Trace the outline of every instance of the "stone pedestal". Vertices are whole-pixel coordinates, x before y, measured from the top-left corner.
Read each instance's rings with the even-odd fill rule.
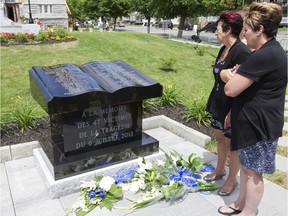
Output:
[[[115,62],[92,62],[85,64],[80,67],[72,64],[66,64],[47,67],[34,67],[29,71],[30,79],[31,91],[34,98],[50,116],[50,120],[51,132],[48,137],[43,137],[40,141],[43,151],[43,157],[47,157],[48,167],[55,180],[71,176],[114,164],[153,154],[159,152],[159,141],[142,132],[142,100],[162,96],[162,86],[158,83],[120,60]]]

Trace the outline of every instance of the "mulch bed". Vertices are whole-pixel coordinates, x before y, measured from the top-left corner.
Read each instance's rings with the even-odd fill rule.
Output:
[[[10,44],[6,42],[2,42],[1,41],[0,46],[6,47],[13,46],[17,46],[22,45],[20,46],[26,45],[24,46],[36,45],[53,44],[63,43],[72,42],[78,40],[77,38],[71,38],[73,39],[61,40],[54,40],[50,39],[46,41],[30,43],[24,43],[19,41],[15,41],[15,43],[14,44]]]
[[[36,127],[32,129],[27,129],[22,132],[18,129],[16,124],[7,124],[1,126],[1,146],[4,146],[16,144],[32,141],[39,140],[39,138],[45,136],[49,133],[50,129],[49,120],[44,118],[36,121]],[[198,126],[195,121],[191,121],[187,122],[182,119],[182,113],[185,107],[161,107],[156,111],[148,113],[144,113],[143,118],[146,118],[159,115],[164,115],[176,121],[194,129],[198,131],[211,137],[213,137],[213,131],[211,127],[206,127],[202,125]]]

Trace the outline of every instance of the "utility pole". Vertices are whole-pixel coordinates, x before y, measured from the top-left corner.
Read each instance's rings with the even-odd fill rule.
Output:
[[[29,24],[33,24],[34,23],[33,20],[31,10],[30,0],[28,0],[29,12]]]

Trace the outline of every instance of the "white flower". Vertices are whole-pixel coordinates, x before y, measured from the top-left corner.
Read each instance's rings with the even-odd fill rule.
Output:
[[[170,186],[174,185],[175,181],[173,180],[171,180],[169,184],[169,186]]]
[[[162,160],[157,159],[157,164],[160,166],[162,166],[166,163]]]
[[[100,204],[100,199],[93,199],[89,201],[91,202],[89,203],[96,205],[96,204]]]
[[[74,213],[77,209],[81,208],[84,212],[88,212],[89,210],[86,206],[86,204],[84,196],[79,196],[81,197],[78,197],[77,201],[73,206],[73,208],[72,206]]]
[[[173,162],[173,165],[176,166],[176,163],[178,159],[172,155],[171,154],[171,158]]]
[[[138,165],[143,164],[144,158],[143,157],[139,157],[137,160]]]
[[[142,160],[138,159],[138,169],[136,171],[140,174],[146,174],[146,170],[151,170],[152,168],[152,163],[148,161],[149,162],[143,163],[143,158],[140,159]]]
[[[96,185],[95,181],[93,180],[89,182],[85,181],[80,181],[81,183],[80,187],[83,188],[89,188],[90,192],[91,190],[95,190],[97,186]]]
[[[144,164],[145,169],[147,170],[148,168],[148,170],[152,169],[152,163],[149,161],[147,161],[146,164]]]
[[[146,186],[145,182],[143,181],[145,180],[139,179],[138,180],[131,182],[129,186],[129,190],[133,192],[138,192],[140,190],[144,190]]]
[[[110,190],[111,186],[111,185],[115,183],[115,181],[112,177],[106,176],[102,178],[99,184],[99,187],[105,191],[108,192]]]
[[[146,171],[144,166],[139,166],[137,170],[136,171],[140,174],[146,174]]]
[[[123,191],[128,191],[130,186],[129,183],[120,183],[120,187],[121,186]]]

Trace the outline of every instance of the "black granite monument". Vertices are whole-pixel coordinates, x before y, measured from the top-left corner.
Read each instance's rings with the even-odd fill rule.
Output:
[[[142,101],[149,98],[160,97],[162,94],[162,86],[158,83],[136,69],[121,61],[113,62],[92,62],[79,66],[72,64],[64,64],[46,67],[32,67],[29,72],[31,91],[34,98],[49,115],[50,119],[51,133],[40,140],[42,156],[49,162],[48,167],[55,180],[64,178],[109,165],[153,154],[159,151],[159,142],[155,139],[142,131]]]

